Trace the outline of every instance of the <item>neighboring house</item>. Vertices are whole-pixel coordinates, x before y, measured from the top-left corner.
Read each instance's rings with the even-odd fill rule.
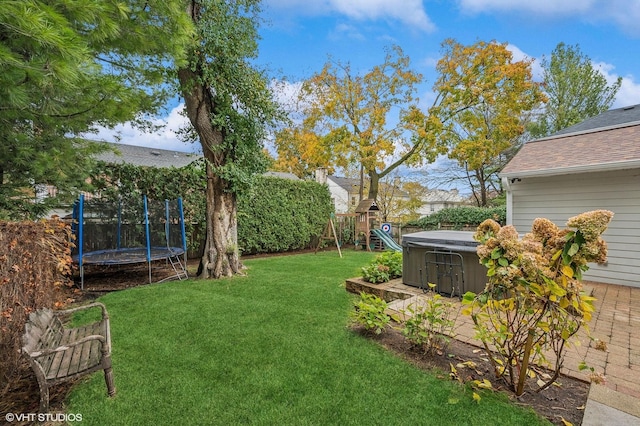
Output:
[[[590,269],[583,277],[588,280],[640,287],[640,105],[611,110],[545,138],[528,142],[505,167],[501,174],[507,193],[507,223],[515,226],[520,233],[528,232],[534,219],[538,217],[546,217],[563,228],[568,218],[587,211],[602,209],[613,211],[615,215],[603,237],[608,246],[608,261],[606,265],[589,264]]]
[[[332,176],[327,174],[326,169],[317,169],[315,176],[317,182],[323,184],[327,184],[336,213],[340,214],[345,213],[354,212],[360,200],[359,201],[360,180],[356,179]]]
[[[110,150],[96,155],[96,159],[107,163],[116,164],[121,164],[125,163],[139,166],[162,167],[174,167],[178,168],[186,166],[201,157],[200,155],[169,150],[129,145],[104,142],[104,144],[109,145],[116,150],[115,152]],[[37,198],[54,197],[57,193],[57,188],[50,185],[42,185],[37,188]],[[92,194],[84,194],[90,197]],[[54,214],[60,213],[55,210]]]
[[[295,174],[287,172],[280,172],[268,171],[263,174],[263,175],[267,177],[275,177],[283,179],[296,180],[301,180]]]
[[[422,198],[423,206],[416,212],[423,216],[433,214],[445,208],[457,207],[468,204],[468,199],[460,195],[457,189],[453,189],[449,191],[445,190],[436,189],[434,190],[427,190],[427,191]]]
[[[179,168],[184,167],[201,158],[202,154],[190,153],[138,146],[112,143],[107,143],[114,147],[117,152],[104,152],[96,156],[97,159],[107,163],[118,164],[123,164],[123,163],[141,166],[164,168],[174,167]],[[282,172],[273,172],[269,171],[264,173],[264,176],[295,180],[301,180],[292,173]]]
[[[328,175],[324,169],[318,169],[316,172],[316,181],[327,184],[333,201],[336,213],[353,213],[358,205],[359,201],[360,179],[347,178]],[[416,212],[422,215],[429,215],[445,208],[459,206],[467,203],[466,199],[460,195],[456,189],[450,191],[440,190],[427,190],[422,198],[423,206]],[[407,201],[410,199],[410,195],[404,191],[398,190],[394,190],[393,198]],[[377,204],[384,204],[384,199]],[[381,193],[383,184],[381,183]]]
[[[200,158],[201,154],[188,153],[176,151],[153,148],[139,146],[111,143],[105,143],[114,147],[117,152],[109,151],[98,154],[95,158],[106,163],[119,164],[125,163],[139,166],[143,166],[164,168],[173,167],[180,168],[186,166]]]
[[[315,179],[321,183],[326,183],[329,189],[336,213],[354,213],[360,201],[360,179],[340,177],[328,175],[323,179],[318,177],[318,172]],[[394,190],[393,199],[409,200],[409,195],[405,192],[398,189]],[[364,197],[366,198],[368,190],[366,181],[365,184]],[[384,183],[380,183],[379,198],[383,189]],[[378,204],[384,204],[384,201],[390,200],[381,200]]]

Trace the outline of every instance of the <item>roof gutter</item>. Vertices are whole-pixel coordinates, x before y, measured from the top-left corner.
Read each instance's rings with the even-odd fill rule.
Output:
[[[551,176],[592,172],[611,171],[627,169],[640,168],[640,159],[634,159],[636,160],[631,160],[588,165],[543,169],[516,171],[509,171],[500,173],[499,176],[503,178],[511,179],[533,177]]]

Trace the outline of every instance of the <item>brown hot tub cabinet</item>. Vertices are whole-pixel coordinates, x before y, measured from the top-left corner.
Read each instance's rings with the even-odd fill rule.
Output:
[[[428,289],[428,283],[436,284],[436,291],[447,296],[460,296],[469,291],[477,293],[484,290],[487,280],[485,267],[479,263],[479,259],[476,253],[477,242],[473,238],[473,232],[461,231],[424,231],[403,235],[402,239],[403,255],[403,284],[424,289]]]

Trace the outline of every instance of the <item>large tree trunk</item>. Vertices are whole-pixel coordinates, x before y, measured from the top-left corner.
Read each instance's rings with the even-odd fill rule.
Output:
[[[229,186],[227,181],[215,173],[215,169],[224,165],[227,160],[227,152],[220,148],[224,140],[225,134],[223,130],[216,128],[212,125],[211,118],[215,110],[215,100],[207,87],[201,84],[197,72],[189,68],[183,68],[178,71],[178,75],[181,86],[188,118],[199,136],[206,162],[207,187],[206,192],[206,236],[204,253],[201,260],[198,274],[200,278],[218,278],[232,275],[241,271],[241,264],[239,258],[237,235],[237,206],[235,193],[227,190]]]
[[[376,200],[377,198],[378,193],[379,189],[379,183],[380,175],[374,169],[373,171],[369,171],[370,186],[369,187],[368,197],[366,198]]]
[[[207,179],[206,228],[206,237],[204,250],[198,271],[199,278],[218,278],[232,275],[239,272],[241,265],[239,258],[237,239],[237,210],[236,197],[234,193],[224,191],[226,184],[223,179],[213,173],[208,161],[206,169]]]

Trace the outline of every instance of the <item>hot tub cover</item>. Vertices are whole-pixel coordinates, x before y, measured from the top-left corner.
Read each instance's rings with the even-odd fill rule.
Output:
[[[476,248],[479,243],[473,239],[474,232],[470,231],[459,231],[439,230],[437,231],[424,231],[403,235],[402,240],[402,244],[403,248],[418,247],[429,247],[440,250],[459,252],[476,252]]]

